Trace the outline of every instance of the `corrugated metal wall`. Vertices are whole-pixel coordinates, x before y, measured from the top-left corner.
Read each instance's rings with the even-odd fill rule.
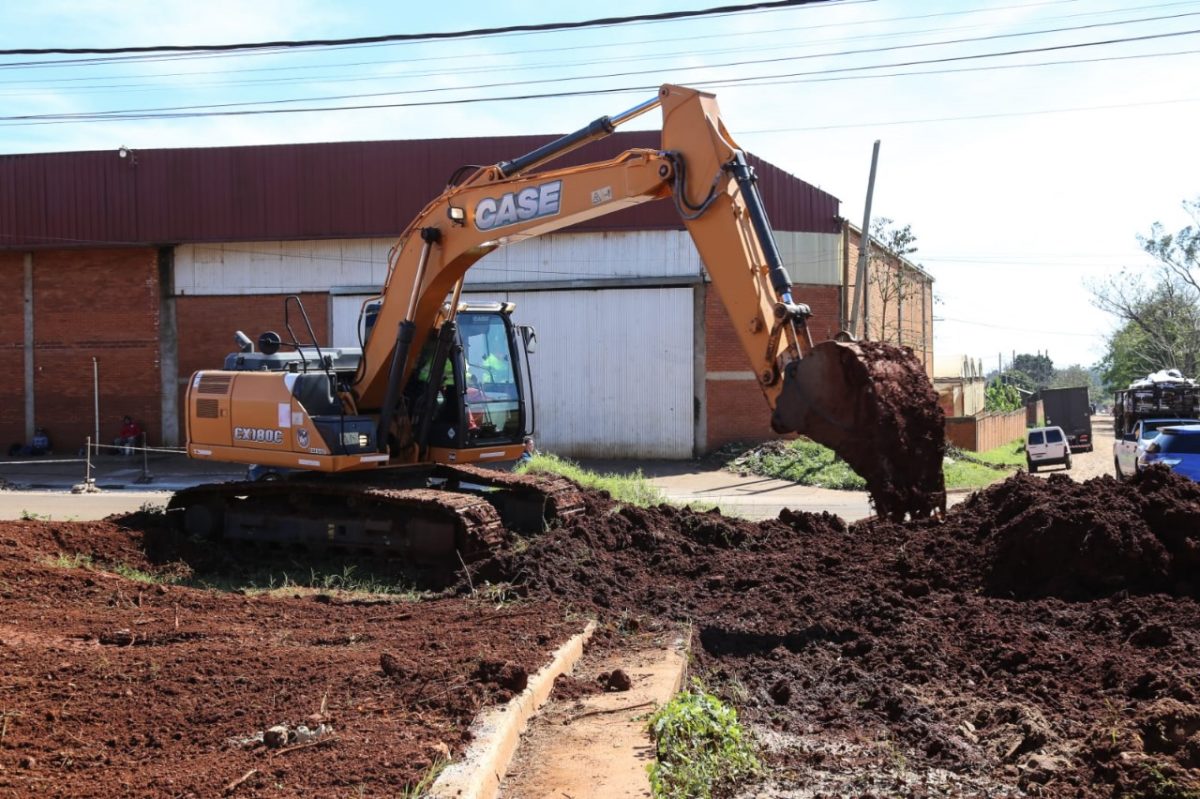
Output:
[[[694,426],[693,353],[693,301],[691,288],[470,294],[467,300],[507,300],[517,303],[515,315],[522,324],[534,324],[538,334],[537,352],[531,357],[535,391],[539,449],[574,457],[619,458],[688,458],[693,454]]]
[[[244,242],[179,245],[175,252],[175,287],[179,294],[273,294],[300,291],[324,291],[338,287],[382,287],[386,274],[387,254],[395,240],[387,238],[324,241]],[[666,230],[550,234],[503,247],[487,256],[467,273],[467,286],[597,279],[699,276],[702,268],[699,256],[687,232]],[[839,237],[831,234],[778,232],[778,245],[795,283],[837,286],[840,278]]]
[[[534,325],[538,334],[537,351],[532,356],[538,448],[571,457],[624,458],[689,458],[694,453],[693,288],[664,289],[623,289],[507,292],[501,290],[463,293],[466,301],[511,301],[518,304],[513,318],[520,324]],[[357,346],[356,324],[363,295],[334,296],[333,300],[334,346]]]

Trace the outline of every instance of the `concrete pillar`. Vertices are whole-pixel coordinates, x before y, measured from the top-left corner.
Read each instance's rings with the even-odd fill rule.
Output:
[[[693,368],[694,414],[693,455],[699,457],[707,452],[707,420],[706,309],[707,284],[702,281],[693,288]]]
[[[162,441],[165,446],[179,446],[181,439],[181,427],[179,417],[179,381],[178,338],[176,317],[174,247],[160,247],[157,259],[159,291],[159,346]]]
[[[34,307],[33,284],[33,253],[29,252],[24,255],[23,303],[24,325],[23,343],[24,367],[24,414],[25,442],[30,442],[33,437],[36,424],[34,342]]]

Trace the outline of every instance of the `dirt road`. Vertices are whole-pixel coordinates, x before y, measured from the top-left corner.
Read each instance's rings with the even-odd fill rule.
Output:
[[[1051,474],[1065,473],[1078,483],[1098,476],[1114,474],[1113,463],[1113,430],[1112,417],[1108,415],[1098,415],[1093,418],[1093,430],[1094,444],[1092,452],[1072,454],[1072,468],[1068,471],[1060,466],[1050,466],[1039,470],[1036,476],[1045,477]]]

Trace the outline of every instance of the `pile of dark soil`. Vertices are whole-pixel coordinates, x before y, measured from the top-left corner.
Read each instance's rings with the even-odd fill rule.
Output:
[[[778,520],[751,523],[663,506],[647,510],[620,506],[600,495],[590,495],[586,514],[479,567],[476,579],[508,580],[530,597],[558,601],[646,627],[658,619],[691,621],[697,632],[697,661],[710,679],[773,741],[767,758],[800,782],[832,794],[1119,797],[1186,796],[1169,790],[1200,789],[1200,611],[1191,577],[1200,536],[1200,488],[1166,471],[1151,471],[1129,484],[1102,477],[1083,484],[1019,475],[968,500],[942,522],[862,523],[848,527],[834,516],[784,512]]]

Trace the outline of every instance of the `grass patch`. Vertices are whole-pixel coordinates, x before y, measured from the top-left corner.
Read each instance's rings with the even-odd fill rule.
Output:
[[[1008,477],[1026,463],[1026,459],[1023,439],[1017,439],[992,450],[979,453],[969,452],[956,449],[948,452],[943,470],[947,489],[970,489],[981,488]]]
[[[799,439],[791,441],[777,441],[769,442],[742,453],[727,463],[726,468],[741,474],[753,474],[818,487],[846,490],[865,490],[865,481],[828,448],[808,440]],[[980,488],[1006,478],[1026,463],[1022,438],[985,452],[979,453],[949,450],[943,466],[946,489],[971,489]]]
[[[194,575],[182,583],[186,586],[211,590],[258,595],[286,594],[293,595],[326,594],[336,596],[348,595],[386,598],[407,601],[418,601],[426,595],[407,581],[396,577],[381,577],[372,573],[359,572],[358,564],[342,564],[324,568],[297,566],[293,567],[272,565],[242,570],[220,571],[206,571]]]
[[[165,574],[158,574],[133,567],[124,563],[97,563],[91,555],[79,553],[68,554],[64,553],[60,553],[42,560],[45,564],[55,568],[102,571],[116,574],[126,579],[147,584],[171,584],[179,582],[179,575]]]
[[[59,553],[57,555],[46,559],[46,564],[55,568],[70,569],[87,569],[93,567],[93,558],[89,555],[78,553],[71,554]]]
[[[600,474],[586,470],[572,461],[550,454],[538,454],[532,458],[530,462],[521,467],[520,471],[531,473],[544,473],[560,475],[568,478],[588,489],[606,491],[618,502],[641,507],[650,507],[665,503],[666,499],[662,492],[656,487],[638,470],[631,474]]]
[[[112,567],[112,571],[124,578],[132,581],[150,584],[165,584],[177,582],[175,578],[168,576],[160,575],[138,569],[122,563],[118,563]]]
[[[802,439],[770,442],[745,452],[726,465],[732,471],[759,475],[793,482],[803,485],[846,490],[865,490],[866,482],[828,448],[814,442]]]
[[[1122,799],[1200,799],[1200,788],[1194,785],[1176,781],[1169,776],[1163,768],[1156,764],[1146,764],[1146,774],[1133,793],[1122,793]]]
[[[761,773],[762,768],[749,739],[739,724],[735,710],[707,691],[698,680],[693,679],[692,688],[677,695],[650,718],[649,727],[656,749],[656,761],[648,766],[652,791],[655,799],[710,799],[716,793],[721,796],[726,789]]]

